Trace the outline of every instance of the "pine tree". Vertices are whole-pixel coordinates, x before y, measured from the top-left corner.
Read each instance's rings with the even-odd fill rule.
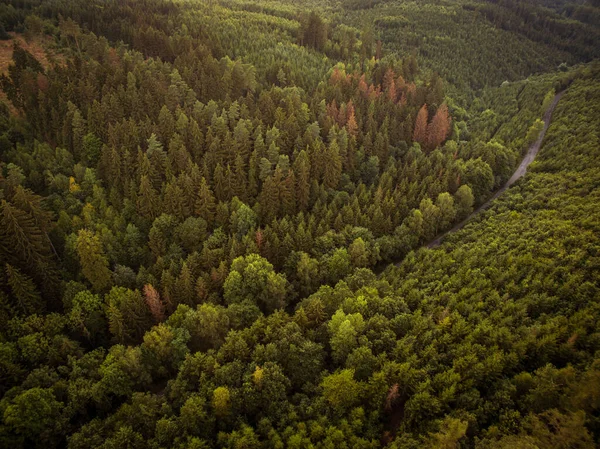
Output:
[[[8,283],[11,289],[12,294],[15,300],[15,307],[25,315],[29,315],[35,313],[42,313],[44,309],[44,304],[31,278],[30,278],[22,273],[16,268],[9,264],[5,264],[5,270]]]
[[[167,184],[164,195],[162,210],[168,214],[172,215],[182,220],[187,214],[185,196],[181,188],[174,182]]]
[[[13,204],[20,209],[28,213],[32,217],[35,224],[44,234],[52,228],[52,213],[43,209],[41,203],[42,198],[31,191],[19,185],[15,189],[15,193],[12,199]]]
[[[143,217],[153,220],[158,214],[159,202],[159,198],[150,181],[149,177],[144,174],[141,178],[140,185],[137,197],[137,209],[139,214]]]
[[[268,176],[264,183],[260,196],[261,218],[262,223],[266,224],[271,222],[275,218],[276,218],[279,207],[279,183],[276,178],[279,172],[277,170],[274,175]]]
[[[196,282],[186,262],[184,262],[180,274],[175,282],[176,298],[178,303],[193,306],[197,303],[195,296],[196,292],[195,288]]]
[[[169,142],[175,130],[175,120],[172,114],[166,105],[163,105],[158,117],[158,121],[159,133],[161,141],[167,143]]]
[[[243,202],[247,201],[248,197],[247,177],[244,160],[241,154],[237,154],[235,163],[234,178],[232,187],[232,191],[233,195],[238,197]]]
[[[324,164],[324,171],[323,182],[326,187],[334,189],[338,187],[342,172],[342,161],[339,152],[339,148],[336,140],[333,140],[327,149]]]
[[[91,231],[84,229],[79,231],[76,242],[76,249],[81,267],[81,272],[90,282],[95,290],[100,291],[108,289],[112,283],[112,274],[108,267],[108,261],[105,255],[99,238]]]
[[[424,104],[419,111],[416,119],[414,128],[413,137],[413,141],[425,146],[427,139],[427,133],[428,111],[427,106],[428,105]]]
[[[310,163],[308,155],[306,151],[302,150],[298,155],[294,163],[293,169],[295,174],[296,182],[296,196],[299,210],[304,211],[308,209],[310,197]]]
[[[214,174],[214,186],[216,199],[219,201],[226,201],[228,198],[228,188],[226,180],[226,176],[225,171],[220,163],[218,163],[215,169]]]
[[[216,210],[216,201],[211,189],[210,188],[204,177],[202,177],[195,206],[196,215],[204,219],[208,224],[210,228],[214,222]]]
[[[289,171],[287,176],[283,180],[281,184],[280,195],[281,208],[284,216],[291,216],[295,215],[296,211],[296,192],[295,187],[296,183],[294,171]]]
[[[258,193],[259,181],[259,160],[255,150],[251,153],[248,170],[248,177],[247,198],[255,198]]]
[[[30,214],[16,207],[5,200],[1,200],[0,205],[0,251],[8,255],[19,258],[27,264],[38,264],[44,257],[45,250],[41,231]]]
[[[446,103],[443,103],[437,110],[432,120],[427,129],[427,147],[431,150],[441,145],[446,139],[450,130],[450,119]]]
[[[358,125],[356,121],[355,113],[355,109],[351,100],[347,107],[347,114],[348,118],[346,123],[346,127],[348,134],[352,137],[356,137],[358,130]]]

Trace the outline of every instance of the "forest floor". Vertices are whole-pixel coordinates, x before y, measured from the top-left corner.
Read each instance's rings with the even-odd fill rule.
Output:
[[[564,92],[560,92],[555,97],[548,109],[543,116],[544,126],[537,139],[530,147],[516,170],[511,177],[492,197],[473,212],[462,221],[449,230],[440,235],[425,246],[428,248],[434,248],[440,245],[446,236],[461,229],[475,216],[481,212],[489,208],[492,202],[503,193],[518,180],[526,174],[528,166],[533,162],[540,149],[547,130],[550,124],[552,115],[556,106]]]

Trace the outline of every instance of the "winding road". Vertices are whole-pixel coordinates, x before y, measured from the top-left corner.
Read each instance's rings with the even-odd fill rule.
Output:
[[[557,94],[543,116],[544,126],[537,139],[530,147],[516,170],[511,177],[490,199],[480,206],[462,221],[449,230],[438,236],[433,240],[424,246],[428,248],[434,248],[440,245],[447,235],[457,231],[464,227],[466,223],[479,213],[487,209],[496,198],[497,198],[518,180],[525,175],[528,167],[535,158],[539,151],[547,130],[550,124],[552,115],[564,91]]]

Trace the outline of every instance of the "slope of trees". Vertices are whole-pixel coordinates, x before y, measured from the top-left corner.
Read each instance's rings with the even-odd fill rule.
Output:
[[[24,49],[15,48],[13,62],[0,84],[16,115],[2,102],[0,116],[0,446],[92,448],[319,447],[512,447],[519,445],[592,447],[598,440],[597,367],[596,208],[598,68],[592,65],[452,97],[457,87],[419,66],[437,60],[406,54],[391,56],[369,27],[355,27],[327,5],[313,12],[281,2],[94,1],[29,0],[1,6],[0,17],[7,30],[46,35],[62,58],[46,68]],[[509,177],[536,130],[536,124],[553,95],[570,83],[533,174],[482,218],[435,251],[413,251],[469,214]],[[404,258],[402,265],[376,277],[370,269]]]

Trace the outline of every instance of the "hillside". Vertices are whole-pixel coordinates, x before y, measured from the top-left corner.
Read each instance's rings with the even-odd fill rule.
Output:
[[[600,75],[598,63],[598,5],[592,2],[449,1],[127,0],[28,0],[0,3],[0,89],[0,447],[21,448],[441,448],[594,448],[600,443],[598,242]],[[530,149],[540,150],[524,176],[474,216],[512,178]],[[430,250],[425,246],[469,216],[466,225]]]

